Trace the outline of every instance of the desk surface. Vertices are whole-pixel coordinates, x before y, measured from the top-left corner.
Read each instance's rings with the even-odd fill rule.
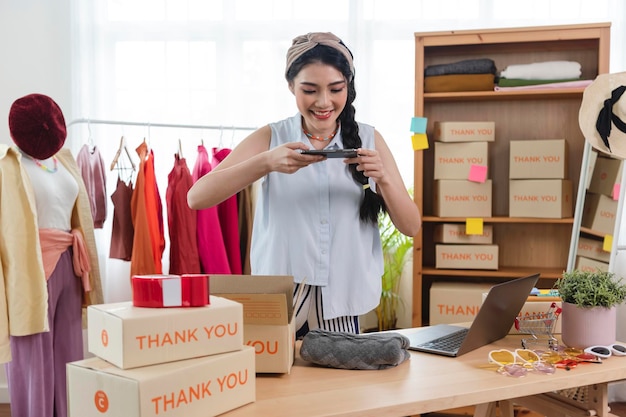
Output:
[[[487,362],[488,352],[492,349],[512,349],[520,347],[520,335],[511,335],[501,340],[457,358],[451,358],[423,353],[411,352],[411,359],[394,368],[374,371],[336,369],[312,366],[298,357],[289,375],[258,375],[256,382],[256,401],[223,415],[227,417],[269,416],[281,417],[362,416],[405,416],[486,403],[577,387],[626,379],[626,357],[612,357],[599,364],[583,364],[569,371],[558,369],[554,375],[530,374],[521,378],[513,378],[499,374]]]

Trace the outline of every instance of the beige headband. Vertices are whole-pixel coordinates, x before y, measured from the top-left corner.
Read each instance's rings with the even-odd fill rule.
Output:
[[[324,45],[329,46],[337,50],[343,54],[347,60],[351,70],[352,76],[354,76],[354,68],[352,55],[348,48],[342,43],[340,38],[329,32],[315,32],[299,36],[293,39],[292,46],[288,49],[287,54],[285,75],[295,61],[306,52],[318,45]]]

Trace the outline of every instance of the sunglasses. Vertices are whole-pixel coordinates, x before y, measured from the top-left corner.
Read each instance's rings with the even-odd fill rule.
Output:
[[[592,346],[585,349],[584,348],[584,352],[591,354],[604,359],[608,358],[613,355],[618,356],[626,356],[626,346],[618,344],[613,344],[606,346]]]
[[[591,363],[601,363],[597,356],[585,352],[581,349],[559,346],[558,345],[557,350],[550,350],[539,352],[542,360],[552,364],[557,368],[568,370],[571,370],[580,364]]]
[[[528,349],[517,349],[514,351],[503,349],[501,350],[493,350],[489,352],[488,357],[489,362],[500,366],[498,372],[507,376],[518,377],[524,377],[529,371],[543,374],[552,374],[557,370],[553,364],[543,361],[537,353]]]

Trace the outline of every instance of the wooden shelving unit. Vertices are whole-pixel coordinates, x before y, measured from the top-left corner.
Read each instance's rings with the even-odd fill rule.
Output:
[[[440,223],[465,223],[465,218],[441,218],[433,216],[432,204],[433,186],[433,146],[426,150],[415,152],[414,169],[414,186],[415,200],[423,215],[423,228],[414,240],[413,277],[413,326],[428,324],[429,289],[432,282],[443,280],[478,282],[493,282],[519,277],[529,273],[541,272],[540,285],[547,288],[566,269],[572,232],[573,219],[508,218],[509,142],[515,140],[566,139],[568,143],[569,178],[574,186],[574,197],[577,191],[585,140],[578,126],[578,113],[584,88],[537,89],[518,91],[493,91],[438,93],[423,93],[424,69],[430,65],[451,63],[467,59],[489,58],[495,61],[497,70],[501,71],[509,65],[558,60],[578,61],[582,66],[582,79],[594,79],[598,74],[609,72],[609,53],[610,23],[576,25],[419,33],[415,33],[415,116],[428,118],[427,133],[432,139],[434,121],[495,121],[495,141],[489,144],[489,177],[493,182],[493,217],[483,219],[485,224],[494,225],[494,243],[499,246],[499,269],[495,271],[471,270],[444,270],[435,268],[433,235],[435,226]]]

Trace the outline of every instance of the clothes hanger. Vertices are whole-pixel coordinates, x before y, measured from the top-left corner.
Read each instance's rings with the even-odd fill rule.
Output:
[[[95,144],[92,136],[91,125],[89,118],[87,122],[88,136],[87,143],[90,151],[92,154],[95,150]]]
[[[182,146],[180,137],[178,140],[178,155],[179,159],[183,159]]]
[[[122,151],[124,151],[129,161],[133,171],[137,168],[136,167],[132,159],[129,151],[126,145],[125,138],[124,136],[121,136],[120,143],[115,155],[112,161],[110,168],[110,170],[114,170],[118,164]]]

